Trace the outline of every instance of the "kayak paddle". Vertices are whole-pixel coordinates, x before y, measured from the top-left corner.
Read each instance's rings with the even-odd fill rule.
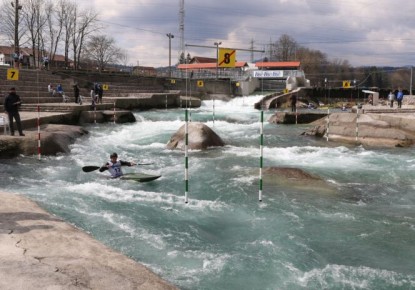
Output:
[[[82,166],[82,171],[87,172],[91,172],[99,169],[101,167],[99,166],[84,166],[83,168]],[[137,163],[137,165],[150,165],[154,163],[152,163]]]

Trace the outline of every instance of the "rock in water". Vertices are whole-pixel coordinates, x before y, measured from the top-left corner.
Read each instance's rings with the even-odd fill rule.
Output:
[[[209,127],[202,123],[192,122],[188,124],[188,148],[191,149],[201,150],[206,149],[209,147],[224,146],[225,144],[219,136]],[[167,149],[173,149],[178,148],[184,151],[185,141],[185,125],[184,125],[172,136],[167,144]]]
[[[309,173],[303,170],[298,168],[280,167],[265,167],[263,170],[263,177],[264,185],[295,188],[304,191],[308,192],[331,193],[335,193],[333,186],[328,183],[320,177]]]

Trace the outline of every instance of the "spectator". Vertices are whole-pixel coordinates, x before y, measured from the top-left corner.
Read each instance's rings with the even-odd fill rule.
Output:
[[[55,91],[53,86],[52,83],[49,83],[48,88],[48,92],[53,96],[55,96],[56,91]]]
[[[75,103],[79,103],[82,104],[82,102],[79,97],[80,95],[79,87],[78,86],[76,82],[73,86],[74,91]]]
[[[291,97],[291,110],[292,112],[296,112],[296,108],[297,96],[298,95],[294,94]]]
[[[61,95],[62,97],[64,94],[63,88],[61,84],[58,84],[57,89],[57,93]]]
[[[394,102],[395,96],[391,90],[388,96],[388,99],[390,103],[390,107],[393,108],[393,104]]]
[[[43,63],[45,71],[46,70],[48,70],[48,68],[49,60],[47,56],[44,56],[43,59]]]
[[[399,89],[399,90],[396,97],[398,106],[398,108],[401,108],[402,105],[403,95],[402,89]]]
[[[103,88],[101,84],[98,84],[98,102],[102,104],[103,92]]]
[[[20,97],[16,94],[16,91],[14,87],[9,90],[10,91],[9,95],[5,98],[4,105],[5,111],[7,112],[9,119],[10,130],[11,136],[14,136],[14,133],[13,118],[15,119],[18,131],[20,136],[26,136],[23,133],[22,129],[20,116],[19,112],[19,108],[21,105],[21,101]]]

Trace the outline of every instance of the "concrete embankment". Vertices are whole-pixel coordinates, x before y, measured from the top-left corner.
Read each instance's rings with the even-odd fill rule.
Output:
[[[333,113],[327,118],[321,119],[315,122],[315,126],[303,134],[307,135],[311,135],[319,137],[324,137],[331,141],[367,146],[368,147],[409,147],[415,145],[415,116],[413,115],[414,107],[405,106],[405,108],[397,109],[382,108],[380,107],[366,108],[364,112],[361,110],[359,114],[355,113]]]
[[[45,103],[37,105],[25,104],[20,113],[22,126],[26,136],[22,137],[18,136],[9,136],[9,132],[0,127],[0,158],[12,158],[21,154],[26,155],[38,154],[38,140],[40,135],[41,151],[42,155],[53,155],[59,153],[68,153],[70,144],[72,144],[78,137],[88,133],[79,126],[90,123],[98,123],[111,122],[120,123],[135,122],[136,120],[133,114],[130,110],[137,109],[191,107],[199,107],[201,103],[200,99],[191,97],[184,97],[177,94],[172,95],[160,94],[149,94],[148,96],[132,97],[105,98],[105,104],[98,104],[95,110],[91,110],[91,104],[86,104],[80,105],[73,103]],[[38,123],[40,126],[40,134],[38,134]]]
[[[109,248],[95,240],[87,234],[66,223],[62,220],[44,211],[35,203],[22,196],[10,193],[0,192],[0,289],[7,290],[40,289],[95,289],[100,290],[127,289],[177,289],[144,266]]]

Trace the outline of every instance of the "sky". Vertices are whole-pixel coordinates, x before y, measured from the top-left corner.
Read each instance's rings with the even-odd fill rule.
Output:
[[[79,5],[85,8],[94,8],[99,14],[99,23],[103,28],[99,33],[113,37],[117,45],[127,51],[129,57],[128,64],[144,66],[169,66],[169,39],[166,34],[170,33],[175,36],[171,40],[171,64],[177,63],[180,52],[181,43],[185,44],[185,54],[216,58],[215,42],[221,42],[221,47],[236,49],[236,61],[251,61],[251,52],[243,51],[252,47],[258,52],[254,52],[254,60],[261,60],[268,55],[259,51],[268,50],[271,42],[275,42],[285,33],[301,45],[325,53],[329,60],[347,60],[353,66],[397,66],[415,65],[415,1],[401,0],[228,0],[184,0],[184,38],[182,43],[179,27],[180,21],[180,0],[78,0]]]

